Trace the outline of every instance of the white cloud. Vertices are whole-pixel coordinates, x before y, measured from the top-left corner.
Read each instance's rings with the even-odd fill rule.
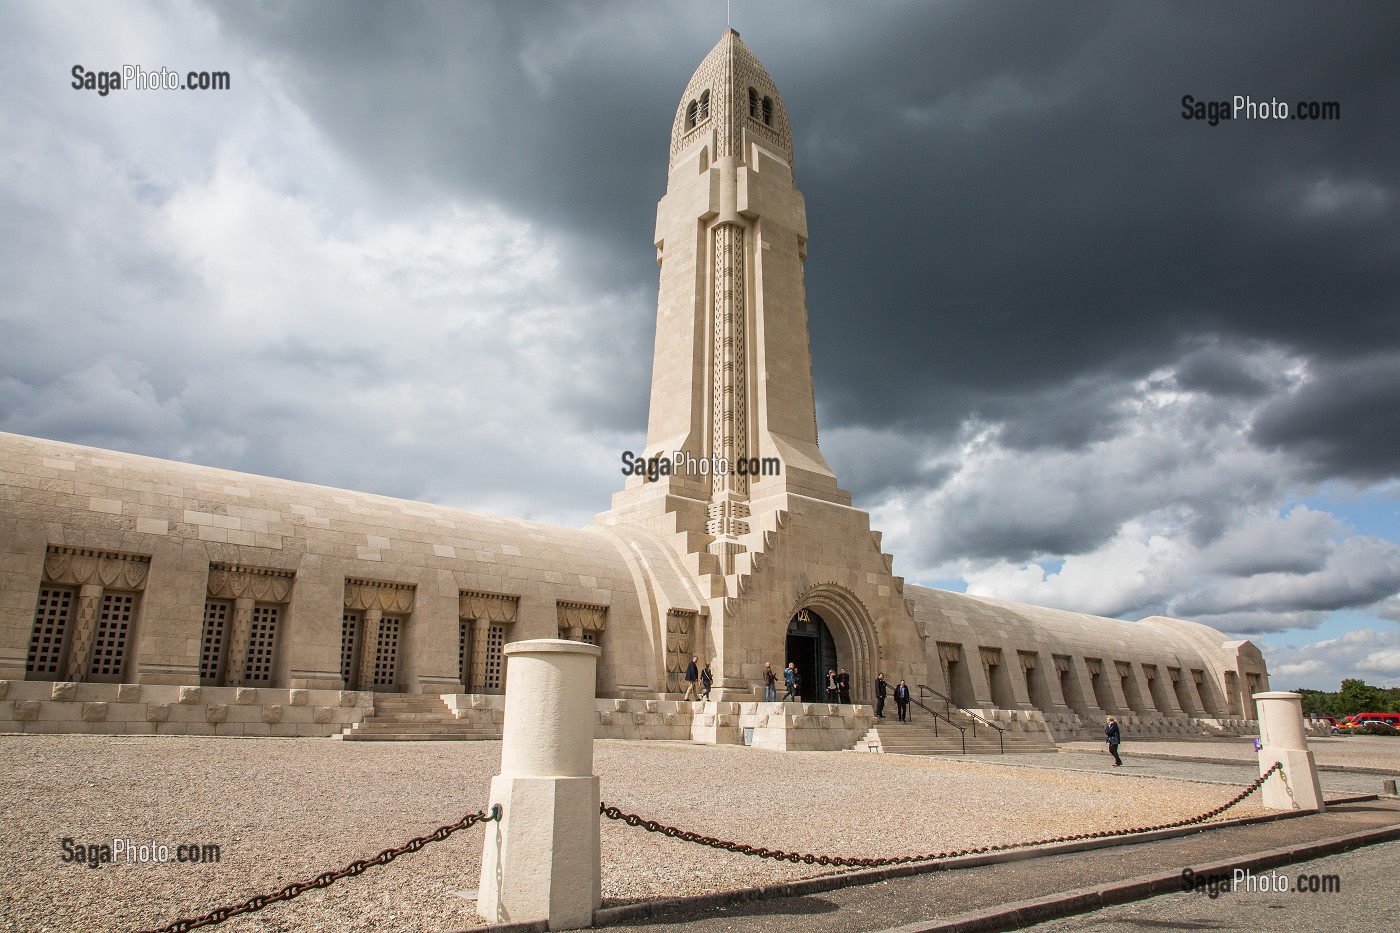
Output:
[[[621,443],[559,404],[582,391],[606,391],[618,317],[645,318],[639,295],[570,290],[566,253],[558,238],[490,205],[452,201],[381,217],[368,179],[278,89],[258,60],[211,50],[208,21],[196,11],[172,7],[167,16],[141,11],[142,44],[121,47],[147,65],[225,67],[234,75],[235,93],[193,104],[188,95],[123,92],[104,99],[76,93],[56,78],[53,91],[18,108],[5,141],[13,154],[0,168],[0,203],[11,205],[7,256],[0,258],[11,365],[0,380],[0,428],[336,485],[461,504],[505,514],[582,524],[606,506]]]
[[[1301,688],[1336,691],[1344,678],[1361,677],[1369,683],[1384,687],[1400,686],[1400,630],[1352,629],[1339,637],[1300,645],[1266,642],[1261,645],[1269,664],[1271,685],[1274,689]]]

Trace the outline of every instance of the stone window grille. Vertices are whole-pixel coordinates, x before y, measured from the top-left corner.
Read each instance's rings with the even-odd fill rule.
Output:
[[[697,125],[698,107],[698,101],[692,99],[687,108],[685,122],[686,131],[692,129]]]
[[[504,689],[504,661],[502,651],[507,641],[508,628],[514,624],[518,615],[519,597],[515,595],[466,590],[459,592],[459,660],[462,682],[468,693],[499,692]]]
[[[96,681],[119,682],[127,675],[140,598],[149,573],[150,557],[95,549],[50,545],[46,551],[26,667],[26,677],[39,680]]]
[[[700,95],[696,119],[698,123],[703,122],[709,118],[710,114],[710,91],[707,89]]]
[[[342,615],[341,672],[346,690],[357,689],[356,675],[358,658],[359,634],[362,628],[363,616],[362,612],[346,610]]]
[[[374,675],[373,684],[375,688],[385,687],[392,689],[396,687],[398,653],[400,636],[404,620],[398,617],[385,615],[382,619],[378,628],[378,634],[375,649]]]
[[[280,620],[280,607],[275,605],[255,604],[253,611],[253,616],[250,628],[245,675],[245,682],[268,685],[272,682],[274,653],[278,624]]]
[[[104,593],[94,639],[89,675],[92,680],[113,681],[121,679],[129,634],[135,611],[135,593],[108,591]]]
[[[759,117],[759,98],[755,88],[749,86],[748,93],[749,116],[756,119]]]
[[[206,600],[201,645],[200,673],[200,684],[217,685],[223,673],[222,669],[225,652],[227,622],[233,605],[228,600]]]
[[[294,581],[294,572],[285,570],[212,561],[209,566],[200,663],[200,682],[215,686],[272,685],[275,677],[277,636]]]
[[[768,96],[764,96],[762,100],[762,122],[768,126],[772,126],[773,112],[773,103],[772,98]]]
[[[500,690],[504,688],[504,669],[503,648],[505,644],[506,625],[498,623],[490,623],[488,630],[484,669],[484,686],[489,689]]]
[[[62,669],[64,644],[76,591],[70,587],[41,586],[26,668],[27,674],[48,675],[58,675]]]
[[[472,621],[459,619],[459,680],[464,686],[471,684],[470,654],[472,627]]]
[[[400,651],[410,634],[410,618],[415,606],[416,587],[412,584],[364,579],[346,578],[342,624],[342,677],[348,689],[372,689],[390,692],[398,690],[402,670]]]

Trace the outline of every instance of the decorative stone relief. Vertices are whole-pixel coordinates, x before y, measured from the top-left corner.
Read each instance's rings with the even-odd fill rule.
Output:
[[[772,78],[753,52],[740,39],[736,32],[728,31],[694,73],[681,98],[673,125],[671,160],[705,134],[714,133],[715,156],[741,155],[744,132],[770,140],[792,163],[792,132],[785,106]],[[768,96],[774,104],[770,125],[749,115],[748,90],[752,86],[761,99]],[[698,101],[707,89],[711,92],[709,121],[698,119],[694,128],[687,127],[687,111],[692,100]]]
[[[667,682],[666,689],[670,692],[677,692],[680,684],[680,676],[685,669],[692,654],[693,635],[697,619],[697,613],[693,610],[669,609],[666,618],[666,662]]]
[[[519,596],[498,594],[475,591],[460,591],[459,596],[459,617],[463,619],[482,620],[499,623],[513,623],[517,617]]]
[[[49,546],[45,557],[44,578],[46,582],[72,586],[93,585],[126,590],[143,590],[148,576],[150,557],[108,551],[58,546]]]
[[[377,609],[383,612],[394,614],[409,614],[414,610],[416,586],[409,584],[361,579],[347,578],[345,586],[344,605],[346,609],[361,610]]]
[[[746,311],[744,273],[745,234],[742,227],[731,222],[715,226],[712,236],[714,280],[711,310],[712,322],[712,402],[711,453],[729,465],[726,472],[715,470],[711,477],[713,501],[708,505],[707,532],[716,536],[737,537],[749,532],[749,505],[739,500],[748,495],[748,479],[737,472],[736,463],[748,457],[746,395]],[[732,555],[720,555],[728,558],[732,568]]]
[[[209,597],[232,599],[247,598],[266,603],[285,603],[289,601],[295,574],[291,571],[215,562],[210,564],[207,588]]]
[[[607,607],[575,602],[557,601],[558,628],[562,629],[578,629],[596,632],[603,631],[606,625]]]

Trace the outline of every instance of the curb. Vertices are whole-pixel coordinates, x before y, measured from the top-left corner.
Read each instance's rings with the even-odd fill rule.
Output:
[[[988,910],[968,913],[938,921],[914,923],[884,930],[878,933],[987,933],[1019,929],[1052,920],[1170,893],[1182,893],[1182,873],[1178,871],[1140,876],[1113,884],[1089,887],[1040,898],[1016,902]],[[1331,838],[1299,846],[1277,849],[1192,868],[1197,874],[1223,874],[1238,869],[1263,870],[1310,860],[1370,845],[1400,840],[1400,824]]]
[[[874,883],[895,878],[941,871],[955,870],[1169,839],[1230,827],[1258,824],[1311,815],[1311,811],[1288,811],[1105,839],[1086,840],[943,860],[832,874],[759,887],[620,905],[594,911],[594,927],[649,920],[660,916],[701,911],[759,900],[810,895],[841,888]],[[533,933],[521,927],[493,927],[475,928],[483,933]],[[1347,802],[1357,802],[1376,799],[1375,795],[1363,795]],[[1400,838],[1400,827],[1395,828]]]
[[[1202,763],[1220,765],[1255,766],[1256,762],[1250,760],[1172,755],[1163,753],[1134,752],[1133,757],[1141,759],[1150,759],[1192,763]],[[1346,765],[1331,765],[1317,764],[1318,772],[1388,776],[1400,776],[1400,767],[1385,769]]]

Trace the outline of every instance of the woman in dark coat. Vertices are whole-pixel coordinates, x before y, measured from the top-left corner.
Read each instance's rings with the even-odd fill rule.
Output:
[[[1121,766],[1122,762],[1118,752],[1121,736],[1120,728],[1113,716],[1108,716],[1105,731],[1109,751],[1114,759],[1114,766]]]

